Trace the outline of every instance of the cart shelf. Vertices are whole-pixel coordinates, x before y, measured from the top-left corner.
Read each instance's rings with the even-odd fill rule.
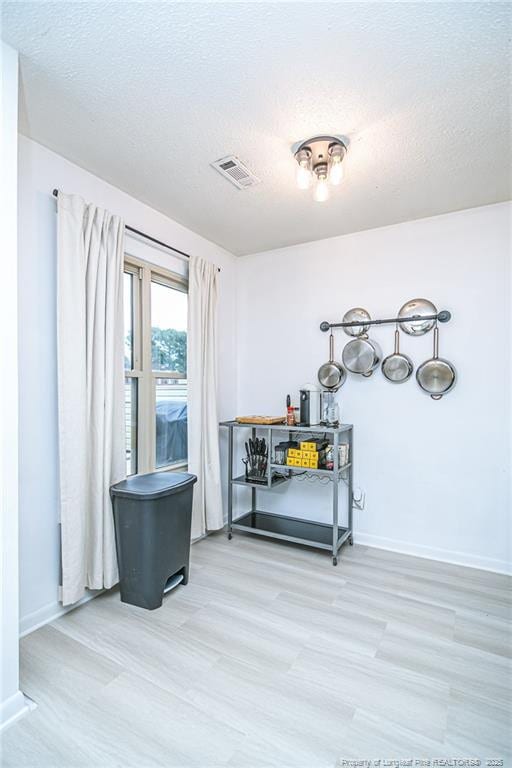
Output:
[[[246,480],[244,474],[231,480],[232,484],[248,487],[252,487],[262,489],[269,487],[268,484],[268,478],[262,478],[265,482],[255,482],[248,480]],[[270,487],[274,487],[286,482],[290,479],[289,477],[280,475],[274,475],[271,480],[271,483]]]
[[[270,464],[271,468],[280,471],[289,471],[296,474],[303,473],[308,473],[326,476],[333,478],[333,470],[324,469],[318,468],[318,469],[303,467],[297,467],[280,464]],[[350,462],[338,468],[338,472],[341,473],[347,470],[352,466]]]
[[[236,519],[232,525],[234,529],[271,538],[278,538],[282,540],[293,542],[328,550],[332,550],[332,525],[283,515],[256,510],[247,513]],[[338,547],[350,536],[350,531],[344,527],[339,527]]]
[[[324,433],[332,434],[335,433],[342,434],[340,433],[351,431],[353,427],[351,424],[341,424],[337,427],[333,427],[320,424],[313,426],[301,426],[297,425],[291,426],[284,423],[280,424],[266,424],[240,423],[234,420],[220,422],[220,426],[236,428],[252,428],[276,431],[297,432],[302,432],[311,434]]]

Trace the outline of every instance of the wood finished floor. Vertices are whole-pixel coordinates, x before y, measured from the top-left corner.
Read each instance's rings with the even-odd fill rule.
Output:
[[[231,768],[333,768],[354,759],[462,758],[503,759],[503,766],[512,766],[510,742],[511,688],[511,581],[508,577],[364,547],[344,547],[339,567],[333,568],[327,553],[238,535],[229,543],[223,535],[212,536],[193,546],[191,582],[168,595],[161,610],[150,612],[122,604],[115,589],[26,637],[21,643],[21,677],[23,690],[39,704],[37,710],[4,733],[2,752],[3,768],[145,768],[150,766],[211,768],[222,765]]]

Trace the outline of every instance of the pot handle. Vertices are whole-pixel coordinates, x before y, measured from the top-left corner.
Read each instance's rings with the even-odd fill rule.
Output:
[[[436,400],[436,401],[442,399],[443,395],[442,394],[439,394],[435,395],[430,395],[431,399]]]
[[[437,322],[434,329],[434,338],[433,359],[437,361],[439,354],[439,332],[437,324]]]
[[[399,336],[398,323],[396,326],[394,337],[395,339],[394,354],[397,355],[399,354]]]
[[[329,341],[329,360],[331,363],[334,362],[334,337],[331,329],[331,331]]]

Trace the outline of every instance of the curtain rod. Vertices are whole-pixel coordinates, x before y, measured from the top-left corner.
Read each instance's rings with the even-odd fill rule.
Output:
[[[125,229],[145,239],[163,247],[172,251],[180,255],[185,258],[190,259],[190,255],[165,243],[130,226],[125,224]],[[53,189],[52,193],[54,197],[58,197],[58,189]],[[216,271],[220,272],[221,270],[218,266]]]

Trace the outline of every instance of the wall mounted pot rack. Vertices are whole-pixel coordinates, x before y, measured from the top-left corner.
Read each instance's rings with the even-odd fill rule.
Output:
[[[326,332],[334,328],[344,328],[362,326],[389,324],[400,324],[405,322],[433,320],[443,323],[448,322],[452,316],[450,312],[446,310],[441,310],[440,312],[429,315],[413,315],[405,317],[399,317],[383,319],[367,320],[363,322],[361,320],[348,322],[330,323],[324,320],[320,325],[320,330]]]

